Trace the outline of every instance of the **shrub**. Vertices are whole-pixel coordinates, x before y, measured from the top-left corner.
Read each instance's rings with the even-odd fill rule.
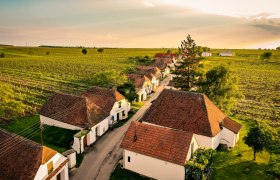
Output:
[[[5,57],[5,53],[2,52],[0,55],[1,58],[4,58]]]
[[[87,54],[87,50],[88,49],[84,48],[83,47],[82,52],[84,55]]]

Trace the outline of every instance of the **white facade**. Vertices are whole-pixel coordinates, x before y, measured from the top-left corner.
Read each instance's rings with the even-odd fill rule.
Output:
[[[116,102],[115,103],[111,111],[110,110],[111,121],[110,119],[110,124],[114,124],[115,123],[119,120],[122,120],[128,118],[128,113],[130,110],[130,103],[128,102],[124,99],[123,100]]]
[[[232,52],[222,52],[218,54],[221,56],[228,56],[229,57],[234,56],[234,53]]]
[[[66,161],[67,161],[67,158],[58,153],[56,153],[49,161],[44,164],[40,165],[40,166],[35,176],[34,180],[41,180],[46,179],[51,172],[48,172],[48,164],[51,163],[53,164],[53,171],[57,169],[60,165]],[[56,180],[59,175],[61,179],[62,180],[67,180],[69,179],[68,172],[68,161],[51,179],[54,180]]]
[[[212,53],[210,52],[202,52],[201,56],[203,57],[207,57],[212,56]]]
[[[142,90],[138,90],[137,94],[138,96],[138,102],[145,101],[147,98],[147,93],[145,88],[140,89]]]
[[[69,124],[59,121],[52,119],[48,117],[46,117],[42,115],[40,115],[40,121],[41,123],[46,125],[59,127],[62,128],[72,130],[82,130],[83,128]]]
[[[123,153],[124,161],[124,165],[123,163],[124,168],[135,172],[155,179],[164,180],[183,180],[185,177],[185,170],[184,166],[182,166],[151,157],[147,156],[141,154],[126,150],[125,149]]]

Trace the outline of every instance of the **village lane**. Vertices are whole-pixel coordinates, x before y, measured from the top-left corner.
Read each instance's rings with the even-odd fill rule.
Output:
[[[136,121],[140,119],[151,105],[151,102],[155,100],[169,83],[171,78],[170,74],[168,77],[161,82],[159,87],[157,87],[155,92],[149,100],[145,102],[145,103],[129,121],[122,126],[111,131],[109,131],[96,142],[92,147],[88,148],[85,154],[83,162],[79,168],[70,173],[70,179],[77,180],[91,180],[95,179],[100,180],[105,180],[110,178],[111,173],[121,157],[122,157],[122,149],[120,148],[120,144],[122,140],[125,133],[130,125],[131,121]]]

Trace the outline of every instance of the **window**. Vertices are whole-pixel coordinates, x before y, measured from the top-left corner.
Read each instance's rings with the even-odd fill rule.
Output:
[[[131,159],[129,155],[128,157],[128,161],[129,163]]]
[[[121,100],[118,104],[119,104],[119,108],[121,108],[122,104]]]

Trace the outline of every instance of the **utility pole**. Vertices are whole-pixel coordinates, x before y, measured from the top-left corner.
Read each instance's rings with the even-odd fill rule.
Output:
[[[41,140],[41,144],[43,147],[43,130],[44,128],[42,123],[40,123],[40,128]]]

